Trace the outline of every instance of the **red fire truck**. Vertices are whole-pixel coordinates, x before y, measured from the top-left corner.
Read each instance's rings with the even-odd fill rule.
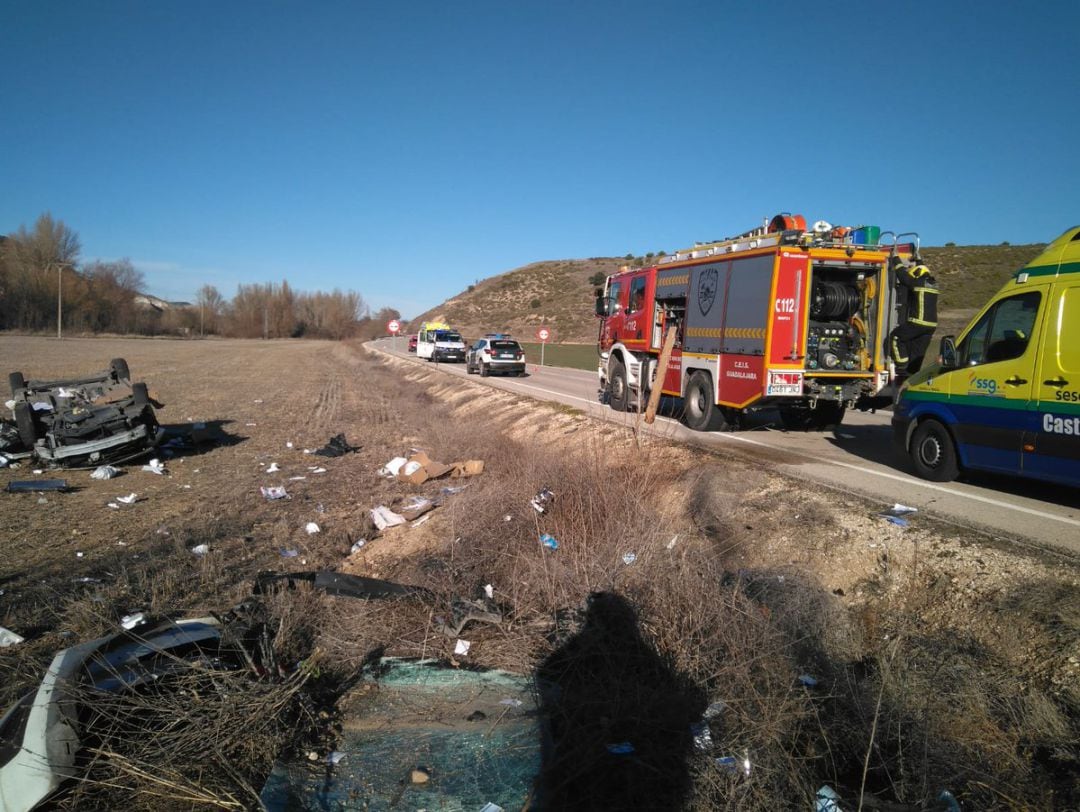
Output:
[[[801,215],[779,214],[760,227],[735,237],[703,244],[664,257],[653,267],[623,270],[607,278],[604,288],[597,291],[596,313],[601,317],[599,374],[601,397],[619,412],[642,407],[656,381],[658,362],[668,328],[676,328],[675,347],[661,384],[661,393],[683,398],[685,423],[698,431],[737,428],[741,415],[763,408],[776,408],[786,428],[811,429],[840,423],[847,408],[874,408],[889,404],[895,372],[886,355],[885,340],[897,321],[897,294],[891,269],[900,258],[918,257],[918,237],[914,233],[896,234],[871,226],[837,227],[820,220],[809,228]]]

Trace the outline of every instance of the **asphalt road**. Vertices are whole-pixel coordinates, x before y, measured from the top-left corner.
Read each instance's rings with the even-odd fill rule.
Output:
[[[899,502],[954,526],[976,530],[1002,540],[1037,545],[1080,554],[1080,490],[1005,477],[971,475],[953,483],[931,483],[911,475],[909,464],[892,451],[890,412],[849,413],[839,428],[824,432],[787,432],[774,428],[765,414],[751,430],[719,433],[693,432],[671,417],[658,417],[653,427],[641,424],[642,429],[677,441],[752,457],[791,476],[867,497],[886,509]],[[471,380],[518,393],[575,407],[594,417],[626,425],[639,421],[637,415],[617,413],[597,401],[597,378],[595,372],[553,367],[536,368],[530,364],[526,378],[468,376]],[[391,338],[370,343],[372,348],[427,365],[405,351],[405,338],[398,338],[396,351]],[[467,377],[463,364],[438,364],[438,369],[446,374]]]

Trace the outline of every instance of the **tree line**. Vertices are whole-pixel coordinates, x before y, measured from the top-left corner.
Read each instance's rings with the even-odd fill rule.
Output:
[[[59,318],[63,331],[152,335],[213,335],[255,338],[311,337],[337,339],[371,336],[383,332],[386,322],[401,315],[390,307],[373,313],[356,291],[302,292],[293,290],[288,283],[242,284],[229,301],[210,283],[200,289],[194,303],[182,306],[156,306],[146,297],[144,275],[128,260],[80,262],[80,242],[77,233],[46,212],[29,228],[22,226],[12,234],[0,235],[0,330],[39,332],[56,330]]]

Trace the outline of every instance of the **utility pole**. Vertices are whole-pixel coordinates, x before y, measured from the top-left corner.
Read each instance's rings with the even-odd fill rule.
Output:
[[[204,337],[204,303],[200,300],[200,338]]]
[[[65,263],[57,263],[58,279],[57,323],[57,340],[62,339],[62,271]]]

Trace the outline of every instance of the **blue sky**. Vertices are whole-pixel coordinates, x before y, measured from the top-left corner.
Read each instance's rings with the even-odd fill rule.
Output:
[[[903,3],[543,2],[129,2],[59,3],[2,0],[0,12],[0,234],[50,211],[80,233],[84,259],[129,257],[144,272],[150,293],[189,300],[204,282],[232,297],[238,283],[287,280],[298,289],[354,288],[374,307],[390,305],[414,316],[475,281],[532,261],[670,250],[745,230],[782,209],[837,223],[919,231],[925,244],[1047,241],[1079,220],[1080,143],[1080,2]]]

